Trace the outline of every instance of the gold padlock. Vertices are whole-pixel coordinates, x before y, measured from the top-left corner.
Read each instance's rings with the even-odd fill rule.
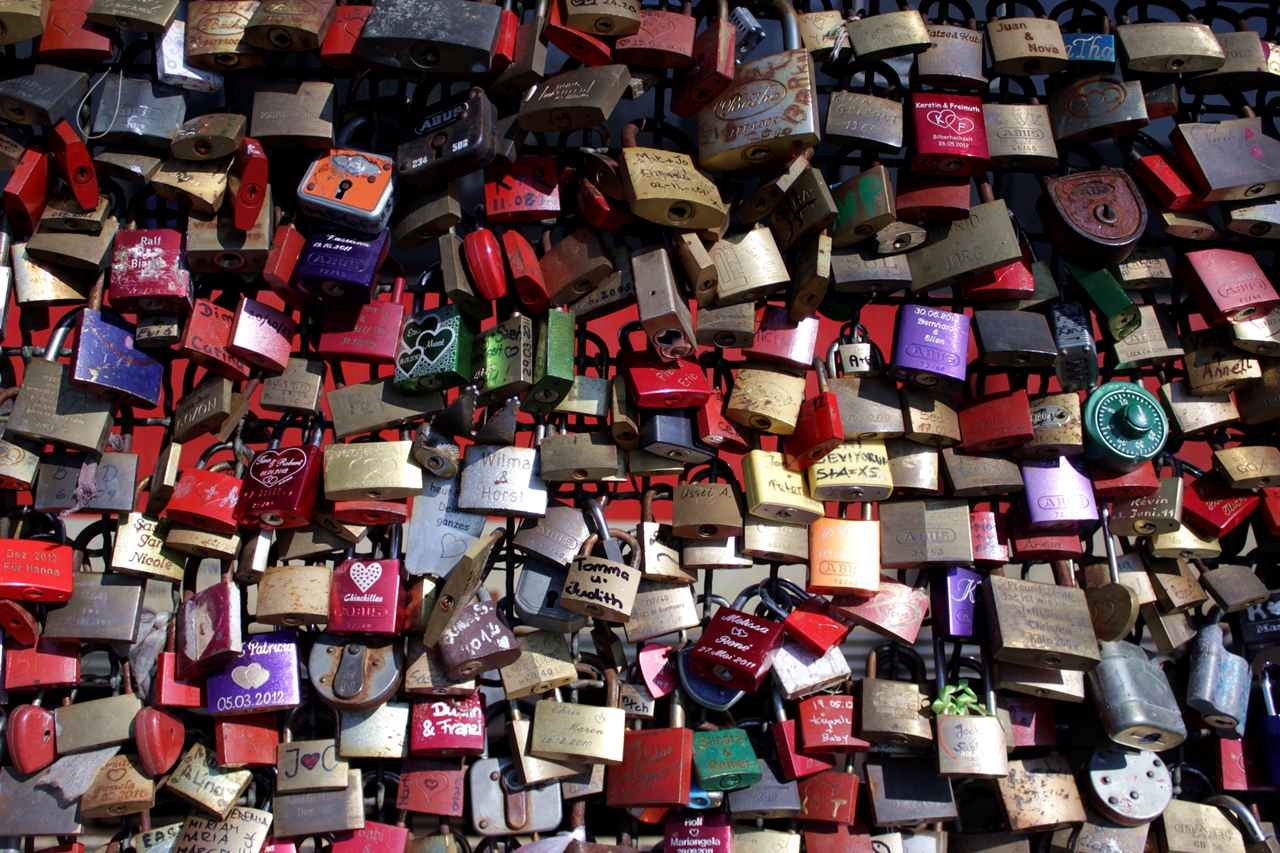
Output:
[[[761,365],[750,363],[739,370],[725,407],[725,415],[735,422],[760,431],[777,435],[789,435],[794,432],[805,395],[806,378]]]
[[[744,455],[742,463],[747,513],[758,517],[795,524],[811,524],[825,515],[825,505],[810,496],[804,475],[787,469],[782,453],[755,449]]]
[[[816,501],[856,501],[871,502],[885,500],[892,494],[894,486],[884,439],[870,438],[846,440],[806,470],[810,493]]]

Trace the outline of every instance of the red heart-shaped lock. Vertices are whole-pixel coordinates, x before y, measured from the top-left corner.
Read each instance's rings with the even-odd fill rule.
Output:
[[[5,734],[10,755],[16,768],[22,773],[32,773],[51,764],[55,758],[54,715],[49,711],[37,705],[24,705],[14,710],[9,716]]]
[[[796,610],[787,616],[783,623],[784,632],[790,637],[798,642],[814,655],[823,656],[834,646],[843,642],[850,632],[850,628],[821,613]]]
[[[145,771],[152,776],[159,776],[169,771],[181,755],[185,733],[185,727],[178,718],[161,709],[143,706],[136,714],[134,723],[135,739],[140,760]]]
[[[22,602],[11,600],[0,600],[0,625],[8,635],[24,645],[33,645],[40,634],[41,626],[29,609]]]

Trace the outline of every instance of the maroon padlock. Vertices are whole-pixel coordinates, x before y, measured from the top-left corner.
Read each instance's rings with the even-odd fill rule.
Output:
[[[373,299],[364,305],[345,302],[327,304],[318,347],[319,354],[326,358],[360,363],[381,364],[394,364],[406,312],[403,299],[406,282],[404,270],[397,261],[387,260],[384,265],[392,270],[394,275],[392,289],[388,299]]]
[[[288,314],[256,299],[243,296],[234,317],[226,349],[229,354],[268,371],[283,372],[287,366],[298,327],[297,322]]]
[[[502,250],[492,231],[487,228],[478,228],[465,235],[463,242],[463,253],[477,293],[482,300],[495,301],[507,295],[507,282]]]
[[[845,770],[826,770],[797,781],[802,807],[795,819],[806,822],[834,823],[844,825],[852,824],[855,816],[859,778],[853,771],[853,762],[849,759]]]
[[[749,587],[738,596],[730,607],[720,607],[690,652],[689,663],[693,673],[733,689],[754,693],[758,691],[772,666],[774,656],[782,644],[783,632],[781,623],[755,616],[744,609],[750,599],[758,594],[758,585]]]
[[[181,756],[184,744],[185,726],[177,717],[159,708],[143,707],[136,713],[134,721],[134,736],[139,758],[145,771],[152,776],[160,776],[168,772]]]
[[[970,527],[975,566],[995,568],[1005,566],[1010,560],[1009,535],[1006,519],[1006,513],[996,512],[994,506],[988,510],[974,510],[970,512]]]
[[[791,319],[788,307],[784,305],[766,305],[759,319],[752,345],[741,352],[745,358],[779,365],[794,370],[806,370],[813,364],[820,322],[817,316],[807,317],[797,321]]]
[[[1221,474],[1215,470],[1204,474],[1184,464],[1184,468],[1196,475],[1196,479],[1184,490],[1181,521],[1216,539],[1225,536],[1246,520],[1261,501],[1259,495],[1250,491],[1230,489]]]
[[[422,757],[455,757],[481,755],[485,749],[485,704],[483,694],[476,693],[466,697],[442,697],[413,704],[411,709],[410,732],[410,755]]]
[[[355,557],[350,554],[334,568],[330,589],[329,617],[326,630],[336,634],[366,634],[378,636],[394,636],[398,634],[404,597],[403,583],[401,579],[400,530],[398,526],[392,528],[387,557]]]
[[[291,222],[277,226],[262,276],[272,291],[278,296],[287,307],[297,310],[306,310],[312,300],[292,283],[293,274],[306,243],[306,238]]]
[[[43,690],[28,704],[22,705],[10,711],[5,730],[5,739],[13,765],[20,773],[30,774],[50,765],[56,757],[55,718],[52,712],[42,707]]]
[[[930,92],[913,94],[910,103],[914,136],[914,150],[910,165],[911,171],[929,175],[981,177],[987,171],[989,156],[981,97]]]
[[[1027,443],[1034,438],[1028,394],[1023,388],[986,394],[962,403],[958,413],[962,440],[961,445],[966,452],[977,453],[1005,449]]]
[[[64,119],[57,123],[47,137],[57,173],[68,186],[82,208],[88,211],[95,210],[99,202],[99,190],[97,174],[89,151],[78,131]]]
[[[247,468],[242,484],[236,511],[236,519],[240,525],[249,529],[292,529],[309,524],[319,488],[323,464],[321,445],[323,427],[318,424],[312,425],[305,443],[300,446],[280,448],[284,431],[291,426],[298,426],[306,432],[307,424],[295,415],[281,416],[273,431],[268,447],[256,454]]]

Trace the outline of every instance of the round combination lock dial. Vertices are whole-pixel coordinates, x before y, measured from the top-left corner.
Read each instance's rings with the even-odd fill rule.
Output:
[[[1087,400],[1084,414],[1085,432],[1085,455],[1090,462],[1119,473],[1131,472],[1155,457],[1164,449],[1169,432],[1166,415],[1155,397],[1138,384],[1114,380],[1101,386]]]

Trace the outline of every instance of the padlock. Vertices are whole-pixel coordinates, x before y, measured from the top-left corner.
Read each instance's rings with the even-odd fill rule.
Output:
[[[282,1],[259,4],[245,28],[244,40],[257,48],[293,52],[317,50],[323,42],[335,16],[335,4],[326,2],[315,4],[300,4]]]
[[[800,473],[786,469],[783,454],[754,449],[742,459],[747,511],[750,515],[794,524],[811,524],[824,515],[823,504],[810,496],[805,476]]]
[[[49,154],[38,145],[27,146],[15,165],[12,174],[6,183],[3,194],[3,209],[12,221],[16,230],[22,234],[29,235],[34,233],[56,182],[56,175],[51,172],[52,159]]]
[[[858,595],[874,595],[880,587],[880,535],[879,522],[871,519],[871,502],[862,502],[861,520],[847,519],[842,517],[817,519],[809,528],[809,551],[810,557],[807,587],[808,592],[830,593],[846,592]],[[841,504],[847,510],[849,504]]]
[[[635,216],[664,225],[694,230],[720,227],[728,214],[716,186],[698,170],[689,155],[652,148],[637,147],[636,138],[643,126],[633,122],[624,128],[623,145],[619,167],[626,200]],[[654,13],[666,16],[672,13]]]
[[[81,638],[87,642],[136,642],[138,635],[144,581],[133,578],[114,577],[111,573],[98,573],[85,568],[84,548],[101,527],[91,525],[78,537],[73,550],[73,590],[65,604],[46,617],[41,636],[54,640]]]
[[[209,713],[216,715],[260,714],[295,708],[301,704],[299,655],[296,630],[288,629],[257,635],[245,642],[241,654],[229,660],[221,671],[211,672],[206,680]]]
[[[584,227],[566,236],[544,253],[541,259],[541,266],[551,303],[556,306],[565,305],[589,295],[599,287],[613,269],[613,265],[605,253],[597,235],[592,229]]]
[[[584,762],[588,764],[618,765],[622,763],[624,754],[625,712],[619,707],[620,697],[616,671],[609,669],[605,673],[606,704],[604,708],[560,702],[558,698],[539,700],[535,707],[535,712],[528,750],[536,757],[561,762]],[[564,737],[566,731],[577,733],[575,738]]]
[[[983,104],[983,116],[990,160],[993,166],[1014,169],[1025,169],[1054,166],[1057,162],[1058,156],[1052,133],[1052,120],[1047,106],[1040,104],[1039,99],[1033,95],[1028,104],[1015,103]],[[996,28],[994,32],[1024,24],[1036,28],[1053,23],[1036,19],[1020,19],[1016,20],[992,21]],[[1028,30],[1019,41],[1014,53],[1024,44],[1034,50],[1037,46],[1024,41],[1033,35]],[[1018,61],[1028,64],[1042,60],[1026,58]],[[1011,44],[1006,34],[1005,47]],[[997,46],[994,39],[991,44],[994,51]]]
[[[1087,673],[1091,691],[1107,734],[1115,742],[1141,750],[1168,749],[1182,742],[1186,736],[1186,729],[1174,697],[1163,672],[1139,646],[1122,641],[1101,643],[1102,658],[1098,666]],[[1135,686],[1139,684],[1144,686],[1140,691]]]
[[[718,283],[695,292],[700,306],[713,302],[718,307],[754,301],[784,288],[791,280],[771,230],[760,225],[744,233],[727,236],[716,241],[708,251],[716,268]]]
[[[233,380],[243,380],[248,378],[249,366],[237,356],[229,352],[227,348],[231,341],[231,333],[235,320],[235,312],[205,299],[198,299],[183,328],[182,338],[179,344],[179,353],[212,372]]]
[[[348,773],[345,787],[338,790],[287,794],[278,791],[272,802],[273,830],[280,836],[290,835],[303,836],[316,833],[339,832],[362,828],[365,823],[360,770],[352,768]]]
[[[904,305],[899,311],[895,332],[894,353],[890,373],[895,379],[948,392],[955,392],[964,384],[969,337],[969,318],[964,315],[917,305]]]
[[[1170,133],[1170,140],[1194,191],[1206,202],[1259,198],[1273,195],[1279,190],[1280,172],[1271,163],[1276,142],[1259,134],[1260,122],[1246,107],[1244,117],[1216,123],[1188,123],[1179,125]]]
[[[1213,620],[1199,629],[1191,655],[1191,668],[1187,682],[1187,704],[1199,712],[1206,723],[1219,729],[1232,729],[1244,718],[1247,711],[1252,672],[1245,658],[1227,651],[1223,646],[1223,629]]]
[[[869,650],[866,660],[866,674],[862,681],[860,735],[871,743],[913,747],[927,746],[933,742],[933,736],[924,662],[913,649],[883,644]],[[880,667],[891,650],[902,656],[914,683],[905,683],[892,680],[879,678]]]
[[[750,598],[758,594],[758,587],[748,587],[735,600],[732,606],[719,608],[690,653],[689,666],[693,674],[738,690],[757,692],[771,668],[773,659],[784,638],[781,623],[757,617],[743,610]]]
[[[1157,490],[1149,495],[1138,495],[1123,498],[1117,497],[1112,507],[1111,522],[1119,536],[1145,536],[1176,531],[1180,525],[1184,495],[1184,481],[1175,467],[1175,476],[1159,477]]]
[[[1089,668],[1100,659],[1084,591],[1077,588],[988,575],[983,581],[983,595],[992,650],[996,661],[1052,668]],[[1024,615],[1031,608],[1055,624],[1053,637],[1025,630]]]
[[[608,528],[599,501],[591,501],[588,506],[605,555],[603,559],[592,557],[587,545],[569,567],[559,602],[566,608],[596,618],[605,618],[612,622],[628,622],[641,575],[639,568],[640,548],[630,535]],[[621,544],[630,539],[631,548],[630,563],[623,563]]]
[[[764,365],[747,362],[739,371],[725,406],[725,416],[738,424],[765,432],[786,436],[794,432],[804,398],[805,378],[769,368]]]
[[[955,695],[968,688],[968,682],[962,678],[956,686],[947,684],[942,642],[934,641],[935,666],[939,699],[932,705],[936,715],[936,731],[939,775],[946,777],[984,777],[1005,780],[1010,771],[1006,746],[1006,732],[997,711],[994,672],[989,655],[984,652],[979,670],[982,677],[982,690],[985,697],[984,704],[972,706],[958,702]],[[969,713],[976,706],[978,714]],[[973,666],[962,662],[960,666]]]
[[[962,497],[1004,495],[1025,490],[1022,471],[1010,460],[989,454],[969,454],[950,447],[944,447],[940,453],[953,496]]]
[[[819,395],[802,401],[794,431],[782,439],[782,447],[786,467],[792,471],[800,471],[813,466],[823,460],[841,445],[843,438],[843,427],[837,398],[829,389],[826,377],[826,366],[821,359],[814,359],[814,366],[818,375]],[[824,496],[819,495],[816,488],[811,484],[816,498],[826,500]],[[813,475],[818,480],[825,479],[819,472]],[[833,468],[839,463],[833,460]]]
[[[1143,366],[1160,365],[1184,356],[1184,352],[1177,342],[1175,324],[1166,307],[1159,305],[1137,305],[1138,319],[1135,329],[1113,343],[1112,356],[1117,369],[1128,370]]]
[[[236,510],[242,487],[242,479],[239,475],[210,472],[205,468],[215,454],[225,450],[234,451],[231,444],[213,444],[201,455],[194,468],[184,471],[164,512],[164,517],[179,523],[215,533],[232,534],[238,529]]]
[[[1249,358],[1233,346],[1233,339],[1228,328],[1209,328],[1197,333],[1185,332],[1179,337],[1184,349],[1184,365],[1188,368],[1187,385],[1195,396],[1221,395],[1249,382],[1261,378],[1261,365],[1257,359]],[[1180,318],[1184,328],[1189,322],[1188,314],[1183,313]]]
[[[382,638],[347,638],[325,633],[319,635],[311,651],[307,668],[312,684],[323,703],[343,712],[370,710],[384,703],[398,688],[402,670],[401,644]]]
[[[545,514],[547,506],[547,489],[539,473],[536,449],[507,446],[487,446],[471,445],[466,449],[461,476],[458,505],[461,510],[481,510],[491,515],[517,515],[540,517]]]
[[[625,734],[622,764],[611,767],[606,774],[606,802],[611,807],[675,807],[689,804],[693,747],[693,731],[684,726],[684,710],[681,704],[682,693],[678,689],[670,695],[668,727],[660,729],[628,729]]]
[[[692,4],[679,13],[662,10],[639,8],[639,28],[631,33],[600,33],[606,35],[618,34],[622,36],[613,46],[613,58],[615,62],[647,68],[685,68],[691,65],[697,22],[692,16]],[[571,15],[566,18],[566,23],[572,26]],[[599,33],[599,27],[590,30]]]
[[[1103,468],[1121,473],[1134,470],[1144,462],[1154,458],[1162,449],[1168,436],[1168,420],[1154,397],[1142,387],[1124,383],[1110,382],[1093,391],[1086,401],[1084,414],[1085,432],[1085,456],[1090,462]]]
[[[367,20],[359,42],[364,58],[392,67],[433,71],[439,68],[448,68],[455,72],[481,74],[488,72],[492,65],[501,25],[501,8],[472,9],[459,3],[450,3],[440,8],[438,16],[429,21],[414,15],[412,8],[392,5],[376,7]]]
[[[1019,464],[1026,489],[1025,503],[1027,522],[1023,530],[1033,533],[1055,530],[1070,530],[1079,531],[1097,521],[1098,515],[1091,484],[1083,458],[1062,456],[1051,461],[1024,460]]]
[[[415,702],[411,707],[411,717],[409,725],[409,750],[412,755],[426,757],[480,756],[485,750],[484,726],[485,704],[483,694],[476,693],[466,697],[435,697],[428,701]]]
[[[670,107],[671,112],[683,118],[689,118],[708,104],[732,84],[735,76],[736,30],[729,20],[729,5],[718,1],[715,17],[708,21],[708,26],[693,40],[691,62],[687,70],[681,70],[677,74]]]
[[[926,21],[930,46],[917,57],[917,70],[922,82],[936,87],[964,90],[986,89],[988,82],[983,73],[983,54],[984,36],[977,26],[970,9],[966,8],[959,25],[947,24],[945,19],[938,22]]]
[[[1192,252],[1178,258],[1175,271],[1180,285],[1189,292],[1203,318],[1211,325],[1234,324],[1252,319],[1264,317],[1280,302],[1280,298],[1252,256],[1247,253],[1221,249]]]
[[[88,150],[79,134],[64,118],[55,125],[47,138],[56,171],[71,190],[73,195],[83,209],[91,210],[97,207],[99,202],[99,190],[97,178]],[[150,84],[138,80],[142,83],[150,90]]]
[[[1024,389],[990,393],[972,398],[961,404],[958,412],[962,439],[961,446],[966,452],[977,453],[1008,448],[1025,443],[1034,437],[1028,396]]]
[[[590,127],[605,122],[611,115],[629,84],[630,74],[624,67],[606,63],[596,67],[589,67],[563,72],[534,85],[532,92],[525,95],[519,109],[519,124],[524,130],[539,132],[565,131]],[[558,4],[552,4],[552,19],[557,18]],[[591,39],[583,34],[582,39]]]
[[[426,106],[426,98],[433,87],[425,86],[417,92],[411,110],[417,117],[409,132],[409,138],[397,147],[398,172],[402,180],[415,191],[422,192],[440,189],[452,180],[488,166],[495,157],[496,112],[482,88],[474,87],[459,97],[448,97],[430,107]]]
[[[945,220],[929,226],[924,244],[918,249],[907,254],[911,279],[909,286],[911,293],[923,293],[962,282],[1020,260],[1022,255],[1005,202],[994,198],[989,183],[980,179],[978,186],[983,203],[970,208],[961,220]]]
[[[703,168],[720,171],[776,161],[816,145],[820,138],[814,85],[815,80],[812,56],[802,48],[794,7],[788,2],[779,1],[775,8],[784,22],[784,51],[779,55],[743,63],[737,67],[733,83],[705,108],[699,111],[699,163]],[[780,86],[780,98],[768,106],[767,112],[783,116],[790,126],[788,136],[774,136],[770,125],[761,121],[770,118],[750,105],[749,92],[767,84]],[[739,36],[738,47],[740,52],[744,44]]]
[[[52,764],[57,756],[55,745],[54,714],[42,707],[44,695],[41,689],[30,703],[10,708],[6,724],[5,740],[14,767],[22,774],[32,774]]]
[[[348,5],[339,4],[335,10],[334,19],[320,46],[320,55],[322,63],[345,68],[367,68],[378,64],[364,58],[359,46],[359,39],[369,15],[372,11],[372,6],[350,4]]]
[[[53,125],[87,94],[87,77],[84,73],[51,65],[34,65],[30,74],[14,77],[0,84],[0,111],[6,119],[15,124],[47,126]]]
[[[1146,227],[1146,207],[1135,183],[1128,173],[1118,169],[1101,169],[1071,174],[1061,178],[1044,177],[1045,191],[1037,201],[1037,210],[1056,244],[1070,261],[1088,260],[1090,264],[1105,266],[1123,261],[1133,250]]]
[[[956,176],[979,176],[985,173],[989,159],[981,100],[975,96],[961,95],[933,95],[913,94],[910,103],[911,116],[915,142],[910,168],[917,173]]]

